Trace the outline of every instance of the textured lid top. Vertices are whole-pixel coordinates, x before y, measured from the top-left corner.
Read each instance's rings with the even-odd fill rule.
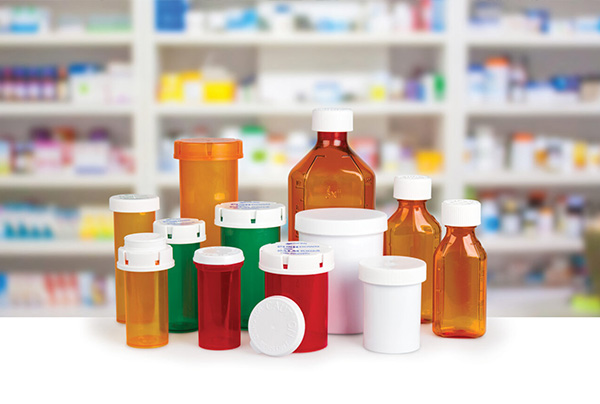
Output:
[[[114,212],[125,213],[133,213],[152,212],[160,209],[159,197],[154,195],[130,194],[113,195],[109,199],[109,209]]]
[[[286,214],[285,205],[272,202],[248,201],[240,201],[224,203],[215,206],[215,225],[223,227],[232,228],[248,229],[257,228],[270,228],[283,226],[286,221]]]
[[[174,158],[182,160],[231,160],[243,158],[242,145],[242,141],[230,138],[193,138],[191,139],[176,140],[175,145]]]
[[[408,285],[412,285],[424,282],[426,279],[426,263],[422,260],[416,258],[400,256],[384,256],[380,257],[374,257],[361,260],[359,264],[359,278],[362,282],[378,285],[401,286]]]
[[[311,275],[323,273],[331,271],[334,267],[334,253],[331,247],[316,243],[300,242],[281,242],[266,245],[260,248],[259,257],[259,268],[266,272],[285,275]]]
[[[204,221],[196,219],[186,218],[169,218],[155,221],[153,225],[153,231],[165,237],[168,244],[186,244],[199,243],[206,240],[205,225]]]
[[[171,246],[167,245],[166,240],[163,236],[155,233],[137,233],[125,236],[124,241],[124,246],[119,248],[118,255],[117,268],[125,271],[136,272],[151,272],[168,269],[173,267],[174,263]]]
[[[443,201],[441,210],[442,222],[445,226],[458,227],[472,227],[480,225],[481,221],[481,204],[479,201],[466,199],[455,199]]]
[[[368,235],[382,233],[387,230],[387,215],[382,212],[370,209],[348,208],[323,208],[301,211],[296,214],[296,219],[295,230],[302,233],[318,235],[335,236],[349,236]]]
[[[217,247],[209,247],[201,248],[195,251],[193,261],[198,264],[211,265],[230,265],[244,262],[244,255],[241,249],[233,247],[227,247],[219,246]]]
[[[403,175],[399,176],[396,176],[394,180],[393,195],[395,199],[402,200],[422,201],[431,199],[431,194],[432,182],[431,177],[419,175]]]
[[[349,132],[353,130],[353,110],[346,108],[318,108],[313,110],[312,115],[312,130],[319,132]]]
[[[305,321],[304,316],[300,308],[294,301],[287,297],[281,296],[272,296],[263,300],[255,306],[251,313],[248,324],[248,331],[251,341],[251,346],[257,351],[264,354],[272,356],[282,356],[287,355],[295,351],[303,340],[305,332]]]

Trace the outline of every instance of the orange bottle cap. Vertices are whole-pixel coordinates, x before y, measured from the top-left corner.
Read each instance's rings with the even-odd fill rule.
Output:
[[[231,160],[243,158],[242,141],[237,139],[227,138],[218,139],[214,138],[193,138],[174,141],[175,145],[174,158],[181,160],[207,161],[224,160]]]

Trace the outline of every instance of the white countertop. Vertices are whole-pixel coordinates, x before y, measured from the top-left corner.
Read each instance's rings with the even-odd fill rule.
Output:
[[[58,318],[0,318],[0,402],[66,402],[137,403],[161,402],[170,404],[180,399],[209,404],[233,400],[246,402],[306,402],[307,397],[320,404],[326,396],[331,403],[358,402],[369,404],[379,402],[397,402],[404,398],[427,399],[442,402],[523,402],[530,397],[534,404],[549,396],[552,402],[597,402],[600,391],[597,387],[600,358],[600,318],[489,318],[487,335],[477,340],[444,339],[434,336],[429,326],[422,326],[422,345],[420,351],[404,355],[385,355],[372,353],[362,348],[362,336],[330,336],[328,348],[318,352],[273,358],[257,354],[249,347],[247,332],[242,335],[242,347],[229,351],[207,351],[197,347],[197,334],[171,334],[168,347],[148,350],[130,348],[125,345],[125,327],[110,319]]]

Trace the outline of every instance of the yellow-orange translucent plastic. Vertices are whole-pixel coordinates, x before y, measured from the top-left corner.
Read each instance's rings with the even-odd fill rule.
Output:
[[[124,237],[130,234],[146,232],[153,232],[153,224],[156,216],[155,212],[128,213],[114,212],[114,237],[115,259],[115,276],[116,298],[116,318],[119,323],[126,323],[125,305],[124,272],[116,267],[116,262],[118,259],[118,249],[124,245]]]
[[[434,302],[433,331],[436,335],[444,337],[471,338],[481,337],[486,332],[486,288],[487,254],[474,234],[474,228],[457,228],[447,227],[447,233],[434,255]]]
[[[154,348],[163,346],[168,343],[168,270],[151,272],[132,272],[124,271],[125,276],[126,306],[126,323],[127,345],[137,348]]]
[[[238,159],[242,157],[242,141],[234,139],[195,138],[175,141],[175,158],[180,160],[180,213],[182,218],[195,218],[205,221],[207,238],[203,246],[220,246],[220,228],[214,225],[214,211],[217,204],[238,200]]]
[[[408,201],[400,200],[398,210],[388,219],[388,229],[385,234],[384,255],[405,256],[417,258],[427,262],[427,276],[426,281],[422,283],[421,304],[421,323],[428,323],[432,321],[433,313],[433,300],[434,266],[433,259],[434,253],[440,242],[441,228],[438,222],[427,210],[424,201]]]

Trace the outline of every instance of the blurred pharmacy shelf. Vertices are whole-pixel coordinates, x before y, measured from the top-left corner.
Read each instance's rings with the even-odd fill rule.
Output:
[[[132,46],[134,39],[133,35],[129,33],[101,33],[93,34],[89,33],[73,34],[58,34],[53,34],[14,35],[6,34],[0,34],[0,48],[5,47],[30,48],[47,47],[53,48],[62,47],[111,47]]]
[[[491,254],[549,254],[572,253],[579,253],[583,251],[584,247],[584,243],[582,238],[571,238],[564,236],[543,236],[539,237],[513,236],[485,236],[481,237],[481,241],[485,248],[488,255]]]
[[[0,176],[0,189],[55,188],[81,188],[85,189],[100,188],[130,188],[134,186],[136,182],[136,177],[131,175],[68,175],[53,174],[55,175],[20,175]]]
[[[254,33],[230,33],[216,34],[212,33],[195,35],[187,34],[155,34],[155,42],[158,46],[169,47],[214,46],[259,46],[263,47],[274,46],[305,46],[316,47],[349,46],[393,46],[420,47],[443,46],[447,37],[443,33],[397,33],[391,34],[369,33],[333,33],[329,34],[313,33],[282,34]]]
[[[594,103],[584,103],[580,104],[568,104],[562,105],[558,104],[554,105],[550,104],[547,105],[541,104],[532,105],[528,104],[514,104],[488,105],[468,106],[467,113],[473,117],[566,117],[582,117],[586,116],[597,117],[600,113],[600,104]]]
[[[217,116],[221,117],[262,116],[300,116],[310,118],[311,111],[320,105],[307,103],[307,104],[206,104],[191,105],[187,104],[155,104],[156,114],[160,117],[210,117]],[[446,106],[442,103],[391,102],[385,102],[373,103],[359,103],[337,104],[336,107],[342,107],[351,108],[356,116],[372,117],[377,116],[434,116],[443,114]]]
[[[533,48],[537,49],[542,48],[600,48],[600,35],[596,34],[585,34],[565,36],[557,35],[527,34],[516,35],[508,33],[499,36],[482,33],[478,35],[470,35],[467,40],[467,45],[474,48],[482,48],[486,49],[499,48]]]
[[[570,301],[573,295],[573,290],[569,287],[521,287],[515,288],[493,287],[489,287],[487,293],[487,313],[489,317],[543,317],[582,316],[571,307]]]
[[[46,240],[32,241],[10,241],[2,240],[0,243],[0,256],[40,257],[59,256],[63,257],[86,256],[104,256],[114,254],[114,245],[112,241],[88,241],[70,240],[50,241]]]
[[[535,187],[591,187],[600,186],[600,173],[578,172],[572,174],[556,173],[528,173],[528,174],[509,172],[493,173],[481,174],[467,174],[465,177],[465,184],[479,188],[497,188],[508,187],[512,188]]]
[[[0,102],[0,118],[7,117],[40,117],[67,116],[112,117],[131,116],[135,108],[131,105],[123,105],[91,104],[55,102],[48,102],[44,103],[36,102],[10,103]]]

